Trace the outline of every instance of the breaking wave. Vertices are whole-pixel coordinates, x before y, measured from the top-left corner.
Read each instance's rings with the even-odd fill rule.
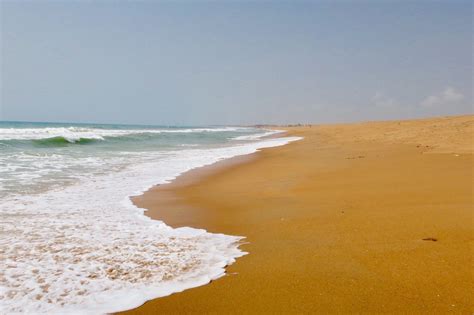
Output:
[[[253,129],[242,127],[204,128],[187,128],[165,129],[108,129],[92,128],[70,127],[66,128],[60,127],[54,128],[0,128],[0,144],[7,145],[10,143],[31,143],[36,146],[65,146],[73,144],[92,144],[100,141],[111,140],[117,141],[124,140],[133,140],[148,139],[152,137],[168,135],[212,133],[233,132],[240,132]]]
[[[198,128],[154,129],[108,129],[92,128],[70,127],[66,128],[62,127],[54,127],[52,128],[0,128],[0,141],[11,140],[34,140],[45,139],[62,138],[68,142],[74,143],[82,139],[99,140],[103,140],[108,137],[121,137],[131,135],[168,134],[199,133],[228,132],[243,131],[251,128],[239,127],[207,128]]]

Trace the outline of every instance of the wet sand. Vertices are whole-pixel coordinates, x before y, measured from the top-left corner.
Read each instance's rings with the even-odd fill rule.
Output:
[[[133,200],[137,205],[149,209],[146,215],[163,221],[172,226],[189,226],[207,229],[212,232],[246,236],[247,244],[240,247],[249,253],[227,268],[227,275],[207,285],[151,301],[125,314],[222,313],[226,314],[259,313],[457,313],[470,314],[474,311],[473,252],[473,153],[474,115],[433,119],[287,128],[290,135],[304,136],[304,140],[281,147],[266,149],[256,154],[223,162],[184,174],[173,183],[155,188]]]

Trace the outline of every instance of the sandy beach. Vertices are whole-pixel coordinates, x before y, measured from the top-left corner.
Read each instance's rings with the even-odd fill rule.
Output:
[[[246,243],[240,247],[249,253],[227,268],[227,275],[207,285],[151,301],[123,314],[220,313],[224,314],[273,313],[451,313],[470,314],[474,311],[473,252],[473,153],[474,115],[403,121],[374,122],[286,128],[287,134],[305,138],[282,147],[265,149],[253,155],[237,158],[186,173],[171,184],[156,187],[134,200],[137,205],[148,209],[147,215],[174,227],[187,226],[206,229],[211,232],[245,236]]]

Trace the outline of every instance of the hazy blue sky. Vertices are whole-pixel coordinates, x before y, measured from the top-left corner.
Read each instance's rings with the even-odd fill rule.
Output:
[[[0,120],[105,122],[159,124],[241,124],[264,123],[327,122],[414,117],[472,112],[472,72],[473,34],[471,1],[385,1],[235,2],[83,1],[1,1],[1,94]]]

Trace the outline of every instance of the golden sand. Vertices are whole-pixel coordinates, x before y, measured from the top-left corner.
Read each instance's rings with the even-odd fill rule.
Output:
[[[282,147],[267,149],[244,159],[236,159],[185,174],[172,184],[153,189],[134,200],[140,206],[149,209],[147,216],[165,221],[172,226],[189,226],[207,229],[212,232],[246,236],[249,243],[241,247],[250,254],[228,267],[226,276],[207,285],[148,302],[127,314],[216,313],[228,314],[257,313],[444,313],[449,312],[470,314],[474,311],[473,252],[473,152],[474,116],[466,116],[406,121],[376,122],[354,124],[288,128],[288,134],[301,136],[305,139]]]

